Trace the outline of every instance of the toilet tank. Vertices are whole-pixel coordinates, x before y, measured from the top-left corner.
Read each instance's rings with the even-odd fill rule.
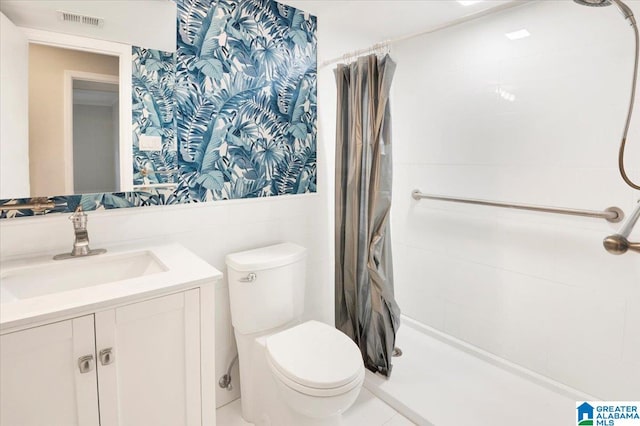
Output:
[[[305,274],[306,248],[292,243],[284,243],[275,245],[226,255],[232,321],[235,331],[242,334],[258,333],[275,328],[300,318],[304,308]]]

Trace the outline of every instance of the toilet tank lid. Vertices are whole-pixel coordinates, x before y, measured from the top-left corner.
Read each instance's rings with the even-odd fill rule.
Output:
[[[292,243],[283,243],[279,244],[241,252],[226,255],[226,265],[237,271],[254,271],[274,268],[294,263],[302,259],[306,256],[306,248]]]

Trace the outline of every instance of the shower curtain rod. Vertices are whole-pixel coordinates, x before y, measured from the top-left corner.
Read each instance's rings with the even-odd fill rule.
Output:
[[[516,0],[493,8],[470,14],[458,19],[424,30],[393,39],[387,40],[374,44],[370,47],[353,51],[332,59],[324,61],[320,64],[320,69],[337,62],[350,60],[365,54],[373,53],[382,49],[387,48],[394,44],[438,31],[478,19],[491,14],[534,2],[535,0]]]
[[[599,211],[576,209],[551,207],[490,201],[485,200],[462,198],[451,197],[436,195],[425,194],[418,190],[414,190],[411,195],[415,200],[428,199],[442,201],[456,202],[470,204],[525,210],[585,217],[600,218],[607,220],[608,222],[615,223],[621,222],[624,218],[624,213],[619,207],[609,207],[603,211]]]

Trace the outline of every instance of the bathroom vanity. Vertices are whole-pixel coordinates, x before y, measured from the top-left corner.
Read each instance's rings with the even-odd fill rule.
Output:
[[[152,247],[130,246],[110,249],[103,255],[59,261],[52,260],[51,256],[10,261],[2,264],[0,294],[0,425],[36,425],[49,424],[72,425],[215,425],[215,403],[213,285],[223,276],[220,272],[181,246],[172,244]]]

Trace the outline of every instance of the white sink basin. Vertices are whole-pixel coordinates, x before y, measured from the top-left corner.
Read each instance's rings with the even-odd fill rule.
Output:
[[[109,253],[92,257],[69,259],[23,268],[18,268],[3,272],[0,276],[0,303],[4,303],[88,287],[154,274],[166,271],[167,267],[161,262],[149,251],[140,251],[131,253],[110,255]]]
[[[125,304],[173,291],[177,292],[220,280],[223,274],[191,252],[178,244],[164,244],[158,245],[135,244],[108,247],[107,253],[94,256],[68,259],[56,261],[52,259],[54,253],[4,261],[0,262],[0,332],[62,317],[80,316],[106,307]]]

